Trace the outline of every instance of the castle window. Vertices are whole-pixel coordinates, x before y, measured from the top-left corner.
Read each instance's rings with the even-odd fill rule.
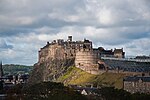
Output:
[[[83,44],[83,48],[86,48],[85,44],[84,46]]]

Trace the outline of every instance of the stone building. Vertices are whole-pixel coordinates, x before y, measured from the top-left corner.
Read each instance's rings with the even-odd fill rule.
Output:
[[[111,50],[106,50],[102,47],[96,48],[96,49],[92,47],[92,42],[89,40],[85,39],[82,41],[73,41],[72,36],[68,36],[68,39],[65,41],[62,39],[53,40],[51,43],[47,42],[46,46],[45,46],[39,50],[39,63],[46,62],[44,61],[49,61],[51,59],[68,59],[72,58],[75,59],[75,63],[76,67],[78,67],[84,70],[89,71],[99,70],[99,68],[98,59],[99,61],[101,57],[120,57],[118,58],[124,57],[124,54],[123,49],[115,49],[114,52],[111,48]]]
[[[123,48],[121,49],[117,49],[115,48],[114,50],[110,49],[111,50],[106,50],[102,47],[98,47],[100,48],[93,49],[93,50],[98,52],[100,57],[107,57],[120,58],[124,58],[125,56],[125,51],[124,53]]]
[[[58,39],[57,41],[55,40],[52,42],[51,43],[47,42],[47,45],[40,49],[39,54],[39,62],[44,62],[45,60],[52,59],[64,59],[75,58],[76,54],[76,52],[87,49],[90,50],[92,50],[92,42],[86,39],[83,40],[85,41],[72,41],[72,36],[68,36],[68,40],[66,41],[65,41],[62,39]]]
[[[125,58],[125,52],[123,52],[123,48],[121,49],[116,49],[115,47],[114,52],[114,57],[117,58]]]
[[[88,50],[84,49],[80,51],[79,51],[76,53],[75,62],[76,67],[82,68],[82,69],[87,71],[94,70],[98,70],[98,57],[97,53],[93,52],[93,50]]]
[[[133,76],[131,77],[125,77],[123,81],[123,86],[124,90],[125,90],[131,93],[137,93],[135,92],[146,93],[150,93],[150,77],[139,77]]]
[[[114,55],[114,53],[112,49],[110,50],[106,50],[102,47],[97,48],[99,49],[94,49],[97,50],[101,58],[102,57],[113,57]]]

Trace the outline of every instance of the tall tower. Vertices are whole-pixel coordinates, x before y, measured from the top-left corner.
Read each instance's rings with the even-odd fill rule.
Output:
[[[2,61],[0,63],[0,78],[3,77],[3,72]]]

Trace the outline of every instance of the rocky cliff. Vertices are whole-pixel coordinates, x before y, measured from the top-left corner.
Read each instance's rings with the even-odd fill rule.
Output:
[[[34,65],[34,68],[31,75],[29,79],[29,83],[37,83],[43,81],[55,81],[61,76],[65,73],[70,66],[74,66],[74,58],[70,58],[72,59],[50,59],[42,63],[38,63]]]

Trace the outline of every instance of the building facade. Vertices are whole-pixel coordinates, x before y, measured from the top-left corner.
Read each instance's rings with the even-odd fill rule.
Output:
[[[137,93],[135,92],[144,93],[148,93],[149,95],[150,91],[150,77],[139,77],[133,76],[131,77],[125,77],[123,81],[123,86],[124,90],[125,90],[131,93]]]

